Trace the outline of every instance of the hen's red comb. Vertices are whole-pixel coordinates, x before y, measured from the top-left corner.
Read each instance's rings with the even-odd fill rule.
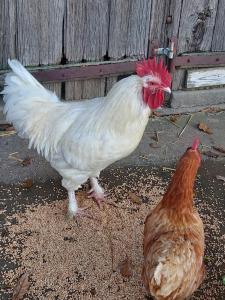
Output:
[[[195,138],[193,142],[192,147],[193,150],[197,150],[198,146],[199,146],[200,142],[199,138]]]
[[[154,75],[160,78],[164,86],[170,87],[172,79],[170,74],[168,71],[166,66],[164,66],[162,58],[161,60],[160,58],[158,62],[157,62],[155,57],[152,59],[144,60],[136,64],[136,72],[138,76],[142,77],[148,75]]]

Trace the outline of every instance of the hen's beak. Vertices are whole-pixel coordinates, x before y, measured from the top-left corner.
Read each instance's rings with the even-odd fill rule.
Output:
[[[171,89],[168,87],[162,89],[164,90],[164,91],[168,93],[171,93]]]

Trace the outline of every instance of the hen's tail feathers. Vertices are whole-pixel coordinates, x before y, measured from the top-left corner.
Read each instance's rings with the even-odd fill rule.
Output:
[[[22,137],[29,138],[29,147],[34,146],[40,154],[41,151],[47,157],[51,149],[49,148],[55,146],[48,142],[52,128],[51,123],[55,108],[61,103],[57,96],[52,92],[44,88],[21,64],[16,60],[8,60],[8,63],[12,70],[12,72],[7,74],[5,80],[5,85],[4,90],[0,93],[4,94],[3,99],[5,103],[4,111],[7,121],[13,124],[18,133]]]

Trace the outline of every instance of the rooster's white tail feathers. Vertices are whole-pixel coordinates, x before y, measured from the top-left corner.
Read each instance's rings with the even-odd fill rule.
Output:
[[[53,119],[57,119],[57,113],[53,114],[58,105],[62,105],[62,103],[54,93],[44,88],[21,64],[16,60],[9,60],[8,63],[13,72],[7,74],[5,80],[5,85],[4,90],[0,93],[4,94],[3,99],[5,103],[4,111],[7,121],[13,124],[18,133],[22,137],[29,138],[29,147],[33,146],[47,158],[49,154],[56,146],[57,139],[55,139],[53,143],[48,143],[52,133],[52,128],[51,124],[54,124]]]

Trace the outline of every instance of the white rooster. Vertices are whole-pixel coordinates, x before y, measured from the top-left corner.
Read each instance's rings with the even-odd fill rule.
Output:
[[[21,137],[29,139],[29,147],[33,146],[40,153],[50,162],[51,166],[57,170],[62,177],[62,186],[67,189],[69,198],[68,213],[69,217],[84,215],[84,208],[78,208],[75,192],[89,177],[91,185],[90,195],[99,203],[104,200],[104,191],[97,180],[101,171],[114,162],[129,155],[138,145],[142,137],[152,109],[162,106],[164,98],[164,91],[170,92],[171,77],[161,60],[158,64],[155,59],[138,63],[136,69],[137,75],[130,76],[116,83],[109,92],[106,97],[77,102],[63,102],[52,92],[46,89],[16,60],[7,61],[13,72],[6,75],[5,82],[5,87],[2,92],[5,105],[4,110],[7,120],[12,123]]]

